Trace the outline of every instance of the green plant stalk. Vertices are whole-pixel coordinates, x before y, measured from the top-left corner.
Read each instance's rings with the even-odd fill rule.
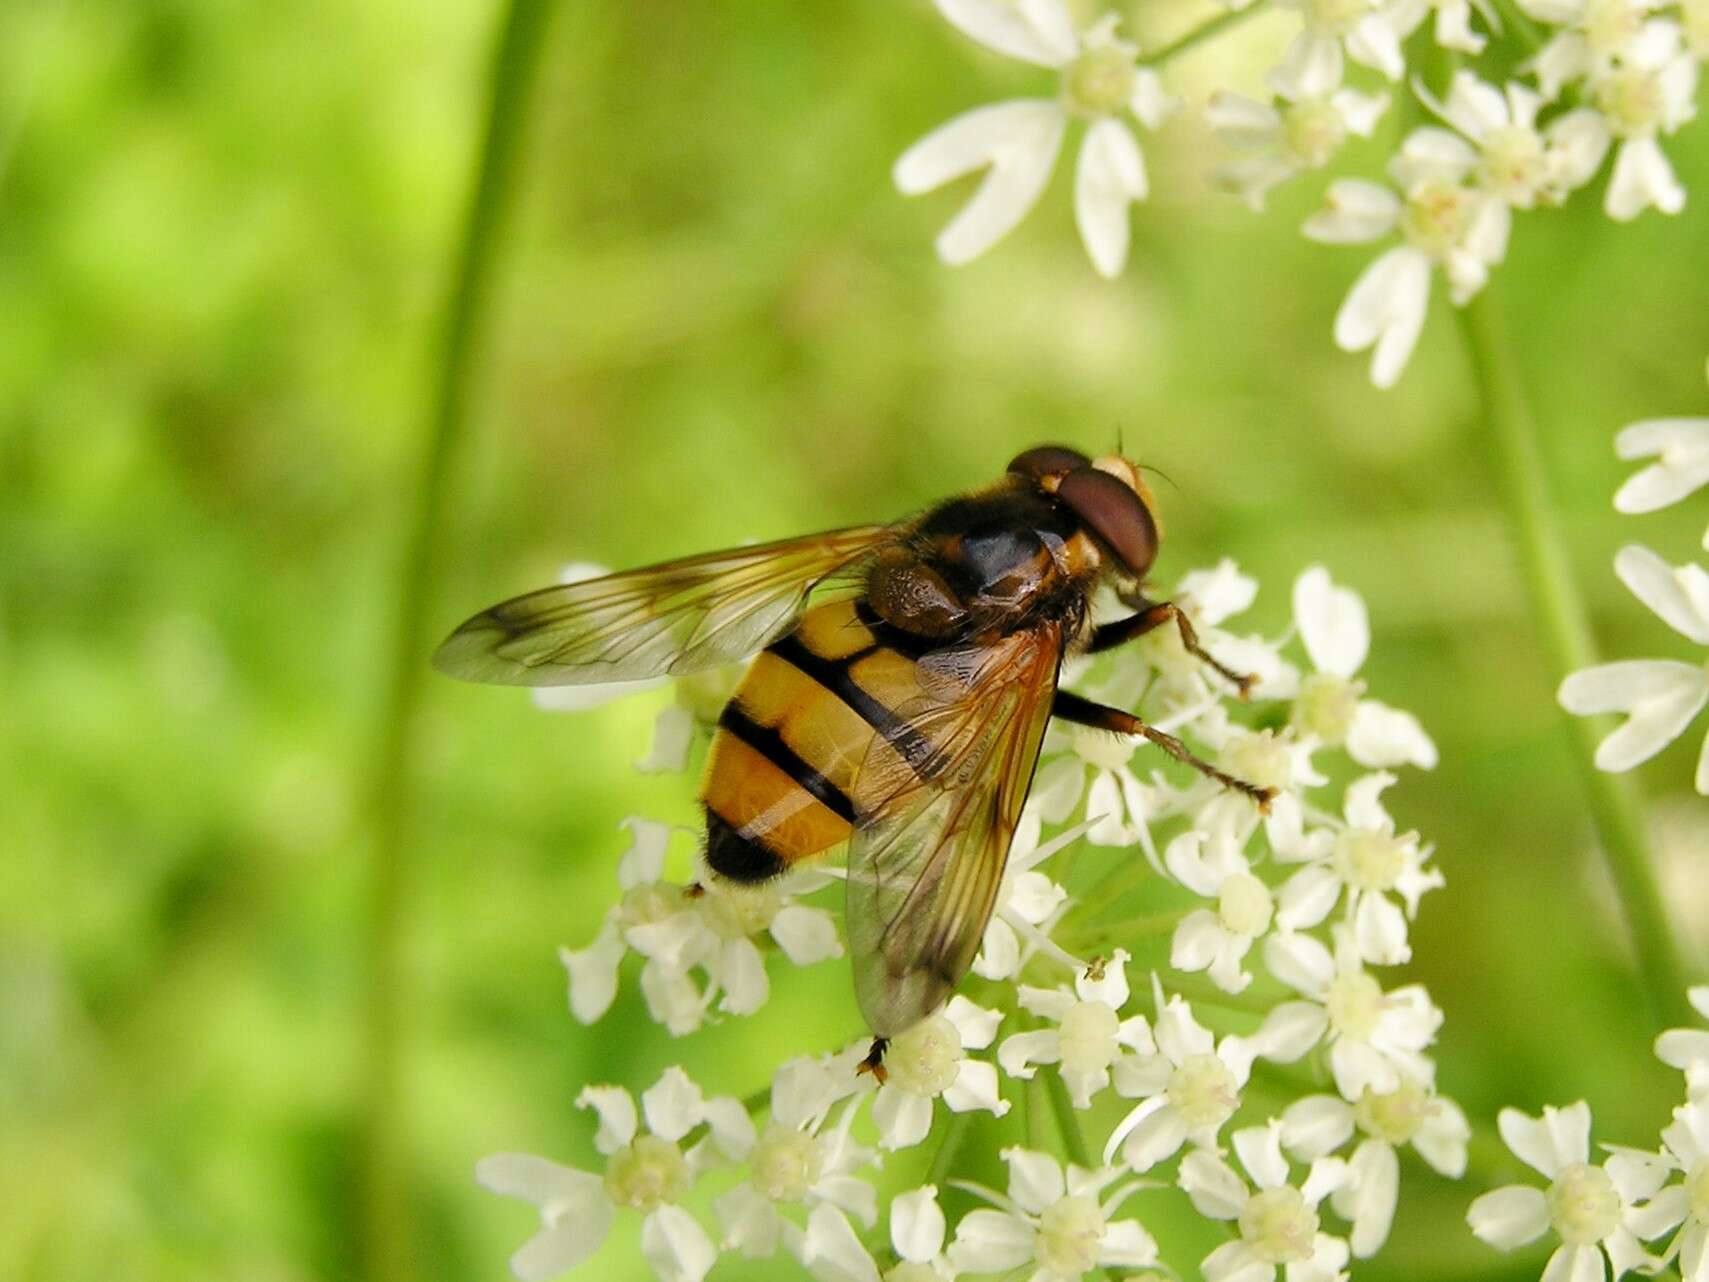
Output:
[[[1262,0],[1246,8],[1222,14],[1204,23],[1156,50],[1140,56],[1137,61],[1140,66],[1156,67],[1163,65],[1183,55],[1227,30],[1262,12],[1265,6]]]
[[[944,1187],[957,1156],[971,1128],[972,1113],[950,1113],[945,1131],[931,1162],[925,1182],[940,1187]]]
[[[1084,1169],[1093,1170],[1099,1165],[1092,1158],[1066,1085],[1058,1066],[1048,1066],[1039,1070],[1039,1076],[1044,1077],[1046,1090],[1068,1160]]]
[[[1481,397],[1495,482],[1506,510],[1552,680],[1556,685],[1569,673],[1598,663],[1587,613],[1574,580],[1560,525],[1549,497],[1535,418],[1507,343],[1496,300],[1488,290],[1460,312],[1466,348]],[[1689,1021],[1683,968],[1654,873],[1638,798],[1628,779],[1596,769],[1593,758],[1607,719],[1574,717],[1562,711],[1581,785],[1632,941],[1640,977],[1654,1015],[1662,1026]]]
[[[401,951],[407,879],[405,844],[410,806],[413,733],[427,657],[425,635],[453,460],[467,420],[472,374],[485,326],[499,227],[517,171],[522,134],[552,0],[511,0],[500,24],[492,56],[487,117],[436,348],[427,433],[399,570],[399,588],[389,634],[385,695],[370,782],[371,844],[363,945],[364,1007],[358,1102],[360,1109],[358,1215],[362,1276],[373,1282],[394,1282],[412,1273],[411,1235],[403,1169],[402,1024],[404,978]]]

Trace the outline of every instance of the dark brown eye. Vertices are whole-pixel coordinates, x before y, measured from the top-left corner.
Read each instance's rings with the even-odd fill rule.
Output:
[[[1045,445],[1029,449],[1016,456],[1008,465],[1007,471],[1036,478],[1052,474],[1059,474],[1088,466],[1091,460],[1083,454],[1065,446]]]
[[[1091,467],[1078,467],[1063,477],[1056,491],[1057,498],[1069,508],[1087,528],[1107,545],[1130,573],[1143,577],[1157,556],[1158,535],[1152,515],[1136,493],[1114,476]]]

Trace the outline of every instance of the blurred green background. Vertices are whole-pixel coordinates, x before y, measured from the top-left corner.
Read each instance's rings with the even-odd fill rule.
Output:
[[[399,554],[430,408],[437,334],[480,133],[496,4],[14,0],[0,6],[0,1278],[345,1278],[355,1269],[368,765],[378,737]],[[1280,632],[1293,574],[1317,560],[1367,596],[1373,619],[1372,691],[1424,718],[1443,761],[1389,794],[1399,818],[1435,839],[1450,888],[1426,903],[1412,967],[1446,1010],[1441,1083],[1475,1114],[1589,1096],[1605,1139],[1647,1143],[1675,1100],[1595,854],[1490,480],[1460,334],[1442,298],[1400,389],[1381,395],[1328,339],[1332,314],[1371,251],[1314,246],[1296,233],[1321,184],[1285,189],[1262,219],[1205,187],[1205,135],[1187,118],[1146,139],[1156,196],[1139,210],[1130,270],[1114,285],[1094,278],[1073,233],[1066,168],[1022,230],[971,268],[943,269],[929,244],[962,192],[903,201],[888,183],[893,157],[947,116],[1006,94],[1048,92],[1046,75],[978,52],[920,1],[846,4],[566,3],[550,25],[512,215],[501,225],[490,327],[452,488],[429,631],[585,558],[620,565],[903,512],[991,476],[1017,448],[1047,439],[1127,451],[1169,473],[1161,578],[1231,555],[1266,584],[1252,623]],[[590,1079],[644,1086],[679,1058],[710,1088],[747,1095],[785,1055],[839,1045],[858,1025],[841,968],[778,974],[768,1010],[676,1044],[648,1022],[632,985],[592,1031],[569,1022],[555,947],[587,940],[613,896],[623,814],[692,821],[692,778],[634,774],[663,692],[577,717],[540,714],[521,694],[427,682],[406,866],[400,1095],[413,1269],[423,1279],[497,1278],[535,1216],[473,1186],[474,1159],[510,1147],[588,1161],[591,1125],[570,1103]],[[1608,655],[1685,655],[1684,643],[1628,599],[1608,567],[1618,544],[1641,538],[1677,562],[1695,549],[1704,510],[1617,519],[1611,433],[1633,417],[1709,411],[1702,264],[1709,261],[1709,130],[1689,128],[1667,145],[1694,200],[1682,217],[1612,226],[1588,193],[1567,210],[1523,216],[1497,284],[1546,430],[1549,469]],[[1470,1189],[1422,1182],[1369,1278],[1536,1276],[1536,1256],[1506,1262],[1462,1233]],[[1695,961],[1706,946],[1705,802],[1689,794],[1690,741],[1641,771]],[[1189,100],[1222,83],[1252,86],[1291,28],[1268,16],[1173,73]],[[1151,37],[1182,31],[1197,11],[1162,0],[1128,14]],[[587,1276],[641,1276],[623,1230]]]

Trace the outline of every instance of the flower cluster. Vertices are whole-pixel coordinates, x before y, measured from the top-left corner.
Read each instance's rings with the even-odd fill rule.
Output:
[[[1675,566],[1645,546],[1634,544],[1621,548],[1613,561],[1617,577],[1638,599],[1673,630],[1704,651],[1692,662],[1666,659],[1617,661],[1573,672],[1562,682],[1557,696],[1562,706],[1578,716],[1620,712],[1626,720],[1599,744],[1594,763],[1602,770],[1620,773],[1649,759],[1683,734],[1709,701],[1709,571],[1695,561]],[[1683,500],[1709,482],[1709,419],[1672,418],[1641,421],[1625,427],[1614,440],[1621,459],[1655,459],[1622,485],[1614,497],[1615,508],[1624,513],[1649,513]],[[1698,793],[1709,796],[1709,740],[1706,736],[1696,767],[1694,785]]]
[[[1654,1150],[1609,1147],[1600,1163],[1590,1161],[1591,1110],[1583,1100],[1564,1108],[1546,1107],[1539,1119],[1508,1108],[1499,1117],[1500,1134],[1514,1154],[1549,1182],[1545,1189],[1516,1184],[1484,1194],[1471,1203],[1467,1220],[1477,1237],[1506,1251],[1551,1235],[1557,1242],[1545,1268],[1544,1278],[1604,1279],[1635,1271],[1651,1274],[1676,1265],[1684,1282],[1709,1280],[1709,1030],[1677,1029],[1663,1033],[1656,1043],[1657,1056],[1686,1075],[1687,1100],[1675,1109]],[[1709,987],[1698,987],[1688,994],[1695,1009],[1709,1019]]]
[[[1330,183],[1324,208],[1305,222],[1304,235],[1326,243],[1390,242],[1360,277],[1334,320],[1334,339],[1346,351],[1372,350],[1371,380],[1392,387],[1406,366],[1426,318],[1432,279],[1439,270],[1456,306],[1471,300],[1505,256],[1514,212],[1561,204],[1592,181],[1614,154],[1602,205],[1610,218],[1627,222],[1649,208],[1678,214],[1686,196],[1659,142],[1694,117],[1699,66],[1709,45],[1702,0],[1520,0],[1508,25],[1485,3],[1468,0],[1275,0],[1298,14],[1301,26],[1279,62],[1264,78],[1264,97],[1219,88],[1203,104],[1204,119],[1235,154],[1212,177],[1257,210],[1279,184],[1334,164],[1350,136],[1372,137],[1398,90],[1437,120],[1401,135],[1381,181],[1344,176]],[[913,195],[983,169],[980,188],[937,239],[944,261],[962,263],[985,251],[1022,220],[1046,186],[1071,120],[1086,122],[1074,183],[1075,214],[1087,252],[1101,275],[1120,274],[1129,244],[1129,207],[1149,194],[1148,171],[1128,119],[1155,131],[1180,104],[1165,90],[1158,67],[1236,18],[1265,9],[1266,0],[1240,5],[1151,55],[1119,37],[1115,14],[1078,29],[1064,0],[936,0],[939,11],[964,34],[991,50],[1049,69],[1056,77],[1054,97],[1003,102],[958,116],[911,147],[895,164],[899,190]],[[1435,64],[1434,46],[1454,62],[1479,56],[1518,73],[1497,83],[1461,66],[1435,91],[1407,68]]]
[[[1425,894],[1443,884],[1428,841],[1396,820],[1384,802],[1401,769],[1433,766],[1437,751],[1415,718],[1370,696],[1363,676],[1371,635],[1363,601],[1316,566],[1295,581],[1291,624],[1278,639],[1233,626],[1256,599],[1257,584],[1230,562],[1185,576],[1173,598],[1214,657],[1258,677],[1247,699],[1190,652],[1172,626],[1075,668],[1071,678],[1091,694],[1134,711],[1236,776],[1276,790],[1267,811],[1139,745],[1074,730],[1049,739],[974,970],[944,1007],[889,1042],[882,1075],[859,1072],[868,1039],[789,1060],[747,1101],[708,1096],[674,1068],[635,1103],[620,1086],[588,1087],[578,1101],[597,1115],[602,1173],[514,1154],[486,1159],[477,1173],[485,1186],[535,1203],[544,1225],[511,1261],[519,1278],[553,1277],[595,1252],[625,1208],[638,1212],[641,1253],[666,1282],[700,1282],[724,1254],[753,1260],[786,1253],[818,1279],[909,1282],[1011,1272],[1046,1282],[1104,1268],[1255,1281],[1331,1282],[1384,1245],[1398,1203],[1403,1149],[1449,1178],[1464,1171],[1469,1126],[1459,1107],[1438,1093],[1430,1051],[1443,1017],[1423,987],[1388,974],[1410,957],[1409,929]],[[794,899],[814,884],[735,890],[711,877],[665,881],[669,829],[635,818],[619,872],[621,897],[590,946],[565,954],[575,1018],[596,1021],[615,1001],[632,952],[649,1014],[673,1034],[756,1011],[767,998],[767,961],[811,962],[840,951],[834,916]],[[1202,1260],[1167,1260],[1147,1222],[1186,1214],[1225,1224],[1228,1239]],[[967,1121],[1009,1171],[1001,1190],[955,1176]],[[900,1186],[907,1153],[937,1136],[932,1183]]]

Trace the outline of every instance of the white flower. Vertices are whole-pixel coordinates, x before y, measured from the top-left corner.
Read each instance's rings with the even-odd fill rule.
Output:
[[[1198,1149],[1183,1158],[1177,1180],[1197,1211],[1209,1218],[1236,1222],[1240,1237],[1213,1250],[1200,1265],[1205,1282],[1272,1282],[1280,1265],[1289,1282],[1338,1282],[1349,1256],[1347,1243],[1322,1232],[1317,1207],[1347,1179],[1345,1163],[1335,1158],[1318,1158],[1298,1187],[1289,1182],[1289,1165],[1281,1150],[1281,1122],[1272,1120],[1268,1125],[1238,1130],[1231,1136],[1235,1152],[1256,1187],[1249,1187],[1235,1170],[1210,1151]]]
[[[1253,978],[1241,965],[1252,944],[1268,931],[1274,917],[1274,901],[1269,887],[1253,874],[1239,842],[1227,829],[1209,833],[1189,828],[1170,842],[1164,859],[1169,872],[1196,895],[1217,901],[1215,909],[1197,909],[1184,916],[1173,935],[1170,966],[1184,972],[1206,971],[1213,982],[1226,992],[1241,993]]]
[[[1405,243],[1380,255],[1354,285],[1336,317],[1333,337],[1346,352],[1373,348],[1370,379],[1380,388],[1393,387],[1413,352],[1427,312],[1432,269],[1440,265],[1447,278],[1452,302],[1462,306],[1484,286],[1490,268],[1505,256],[1510,213],[1507,203],[1440,173],[1416,174],[1412,167],[1397,165],[1402,192],[1364,180],[1342,179],[1331,184],[1323,209],[1309,218],[1302,229],[1307,237],[1328,243],[1364,243],[1398,232]]]
[[[1434,38],[1438,46],[1474,55],[1482,53],[1488,38],[1471,30],[1471,18],[1474,7],[1490,29],[1498,33],[1502,30],[1500,21],[1486,0],[1408,0],[1397,10],[1395,22],[1403,36],[1410,35],[1434,9],[1435,15]]]
[[[1293,589],[1293,614],[1304,646],[1316,671],[1303,678],[1293,711],[1293,722],[1302,732],[1329,746],[1343,746],[1357,763],[1374,769],[1408,764],[1431,770],[1439,760],[1436,747],[1413,715],[1363,697],[1365,685],[1355,678],[1369,651],[1370,629],[1364,602],[1354,591],[1334,584],[1324,566],[1313,566],[1298,576]]]
[[[1519,0],[1519,6],[1529,16],[1559,29],[1523,70],[1534,72],[1546,98],[1555,99],[1565,85],[1624,55],[1641,36],[1652,12],[1662,6],[1663,0]]]
[[[1406,920],[1415,917],[1421,895],[1445,883],[1440,870],[1423,866],[1432,851],[1421,845],[1417,832],[1397,833],[1393,821],[1381,804],[1380,793],[1396,781],[1393,774],[1381,772],[1361,777],[1346,788],[1343,801],[1345,826],[1334,832],[1317,833],[1328,840],[1301,841],[1297,850],[1278,849],[1278,860],[1305,863],[1278,891],[1277,925],[1288,930],[1302,930],[1323,922],[1345,894],[1346,915],[1362,958],[1370,964],[1397,965],[1410,959]],[[1388,897],[1390,893],[1400,896],[1405,911]]]
[[[1075,1107],[1089,1108],[1093,1094],[1109,1086],[1111,1069],[1127,1052],[1154,1053],[1149,1023],[1139,1014],[1123,1019],[1119,1013],[1131,995],[1125,973],[1126,951],[1117,949],[1108,961],[1093,964],[1076,975],[1073,988],[1044,989],[1021,984],[1017,998],[1022,1009],[1053,1022],[1055,1026],[1015,1034],[1005,1039],[998,1051],[999,1063],[1007,1074],[1024,1080],[1032,1078],[1037,1064],[1057,1064]]]
[[[1689,1093],[1694,1100],[1709,1098],[1709,1030],[1680,1028],[1666,1031],[1658,1037],[1655,1048],[1658,1058],[1671,1067],[1677,1068],[1686,1074]],[[1709,985],[1690,988],[1688,996],[1697,1012],[1709,1021]]]
[[[1633,1213],[1630,1226],[1640,1238],[1651,1239],[1678,1228],[1682,1229],[1663,1256],[1668,1261],[1677,1257],[1682,1282],[1705,1282],[1709,1277],[1709,1182],[1709,1101],[1695,1100],[1674,1110],[1672,1124],[1662,1132],[1663,1148],[1659,1161],[1665,1170],[1681,1174],[1682,1180],[1659,1191]]]
[[[476,1167],[477,1180],[491,1191],[532,1201],[540,1208],[544,1228],[510,1258],[511,1270],[523,1282],[552,1278],[586,1259],[604,1243],[617,1208],[633,1208],[643,1214],[640,1236],[642,1252],[662,1282],[701,1282],[717,1260],[718,1250],[693,1216],[676,1204],[691,1186],[709,1145],[721,1147],[736,1119],[747,1120],[739,1102],[726,1097],[708,1101],[680,1068],[672,1067],[641,1098],[647,1128],[641,1131],[634,1099],[619,1086],[588,1087],[577,1100],[578,1106],[595,1110],[601,1120],[595,1145],[607,1160],[603,1177],[524,1154],[500,1154],[483,1159]],[[711,1125],[712,1135],[685,1155],[679,1145],[686,1135],[704,1122]]]
[[[1388,94],[1368,95],[1341,85],[1337,65],[1329,59],[1304,69],[1303,82],[1282,81],[1274,86],[1279,101],[1272,106],[1223,89],[1212,94],[1205,111],[1207,121],[1229,144],[1246,154],[1215,171],[1218,184],[1241,195],[1254,211],[1261,211],[1268,191],[1305,171],[1322,169],[1335,157],[1350,134],[1369,138],[1390,103]]]
[[[855,1100],[844,1110],[838,1126],[822,1131],[833,1107],[858,1090],[861,1080],[854,1071],[860,1049],[839,1056],[816,1059],[803,1057],[787,1061],[774,1075],[769,1122],[762,1134],[742,1115],[747,1127],[734,1129],[722,1146],[731,1158],[748,1163],[745,1180],[713,1200],[713,1209],[724,1228],[723,1245],[750,1258],[770,1257],[782,1245],[804,1262],[808,1252],[808,1235],[780,1208],[828,1204],[870,1226],[877,1217],[877,1194],[872,1185],[850,1173],[867,1162],[870,1156],[849,1134]],[[834,1221],[820,1217],[820,1235],[835,1231]],[[815,1253],[823,1248],[823,1240],[816,1240]]]
[[[886,1081],[878,1087],[872,1109],[881,1147],[892,1150],[915,1145],[925,1139],[931,1125],[933,1100],[940,1097],[954,1113],[981,1109],[1002,1117],[1010,1105],[999,1096],[997,1069],[991,1063],[966,1057],[964,1050],[988,1048],[995,1037],[1003,1013],[983,1008],[956,994],[943,1008],[891,1040],[885,1054]]]
[[[1360,1132],[1363,1137],[1348,1162],[1346,1182],[1332,1195],[1332,1206],[1352,1227],[1350,1243],[1354,1256],[1367,1259],[1385,1244],[1400,1192],[1397,1148],[1410,1142],[1427,1163],[1444,1176],[1458,1179],[1465,1171],[1470,1126],[1460,1107],[1408,1079],[1391,1092],[1378,1093],[1367,1090],[1354,1105],[1331,1095],[1309,1096],[1290,1105],[1281,1116],[1283,1145],[1295,1159],[1310,1162],[1334,1152]]]
[[[1242,573],[1231,558],[1223,558],[1214,568],[1193,570],[1182,577],[1172,599],[1196,631],[1201,647],[1235,670],[1257,678],[1249,694],[1256,700],[1291,698],[1297,688],[1298,674],[1280,655],[1277,645],[1259,636],[1233,634],[1221,625],[1252,606],[1259,588],[1256,580]],[[1163,709],[1163,722],[1197,717],[1216,702],[1226,685],[1219,680],[1214,687],[1203,661],[1185,649],[1177,627],[1162,626],[1136,640],[1133,648],[1155,670],[1158,678],[1147,696]],[[1109,700],[1126,707],[1138,699],[1139,687],[1122,695],[1113,691]],[[1136,683],[1149,675],[1141,668],[1131,671]]]
[[[1350,931],[1337,928],[1334,954],[1316,939],[1303,934],[1279,933],[1266,940],[1265,959],[1271,973],[1310,1000],[1278,1006],[1249,1042],[1265,1058],[1287,1059],[1296,1047],[1310,1048],[1321,1037],[1328,1037],[1330,1069],[1338,1091],[1351,1102],[1367,1091],[1393,1092],[1406,1078],[1428,1085],[1433,1082],[1433,1066],[1422,1052],[1433,1040],[1443,1018],[1421,985],[1410,985],[1385,993],[1380,984],[1365,971],[1357,944]]]
[[[792,902],[791,894],[807,892],[826,883],[825,873],[810,870],[781,880],[749,885],[711,874],[701,880],[701,892],[690,899],[710,940],[698,961],[711,981],[704,998],[708,1002],[721,991],[720,1009],[736,1015],[750,1014],[762,1007],[770,993],[764,958],[753,938],[767,933],[792,964],[800,966],[840,957],[843,951],[834,918],[828,911]],[[632,944],[638,932],[630,931]]]
[[[1065,907],[1067,895],[1061,888],[1036,866],[1087,833],[1086,825],[1074,827],[1041,844],[1040,807],[1030,802],[1022,812],[990,918],[971,970],[983,979],[1002,980],[1015,978],[1034,954],[1043,950],[1073,969],[1079,964],[1051,941],[1047,933]]]
[[[1079,809],[1083,797],[1086,821],[1085,839],[1094,845],[1124,847],[1140,844],[1155,865],[1156,858],[1148,823],[1157,809],[1156,786],[1143,783],[1128,765],[1142,741],[1083,726],[1050,727],[1043,750],[1051,755],[1039,769],[1032,798],[1041,819],[1056,824],[1068,822]]]
[[[596,939],[583,950],[559,950],[568,975],[570,1009],[579,1022],[592,1023],[604,1015],[614,999],[620,965],[628,948],[645,957],[640,984],[652,1018],[677,1037],[699,1028],[714,1001],[726,1012],[743,1016],[761,1008],[770,993],[764,958],[751,937],[766,932],[794,965],[805,965],[842,955],[834,918],[826,910],[793,903],[791,892],[805,893],[826,882],[824,873],[812,872],[751,887],[709,874],[692,887],[662,879],[671,828],[662,823],[629,816],[622,823],[632,834],[632,845],[620,860],[618,874],[623,897],[609,912]],[[698,968],[710,981],[703,991],[690,976]]]
[[[1680,28],[1669,20],[1647,22],[1641,34],[1613,62],[1590,71],[1589,91],[1611,134],[1621,139],[1604,203],[1606,214],[1624,222],[1653,206],[1665,214],[1676,214],[1684,207],[1686,194],[1657,141],[1658,134],[1671,134],[1694,116],[1698,65],[1690,51],[1682,47]]]
[[[1627,770],[1650,758],[1683,733],[1709,699],[1709,662],[1688,663],[1671,660],[1627,660],[1600,665],[1570,674],[1562,683],[1557,694],[1562,707],[1578,716],[1622,711],[1628,719],[1601,742],[1594,757],[1597,768],[1615,773]],[[1680,634],[1702,646],[1709,646],[1709,573],[1695,563],[1672,569],[1651,550],[1631,544],[1615,555],[1615,572],[1637,598]],[[1695,785],[1698,792],[1709,796],[1709,742],[1707,738],[1696,768]]]
[[[1283,0],[1284,6],[1299,11],[1304,25],[1271,75],[1272,86],[1303,95],[1307,85],[1325,80],[1340,83],[1343,69],[1343,53],[1355,61],[1379,71],[1392,81],[1400,79],[1405,67],[1401,49],[1402,25],[1409,19],[1416,25],[1417,17],[1411,5],[1380,0]]]
[[[1577,1282],[1605,1279],[1604,1252],[1616,1278],[1651,1261],[1631,1226],[1648,1227],[1633,1212],[1633,1204],[1657,1190],[1666,1172],[1653,1162],[1616,1154],[1601,1165],[1589,1164],[1590,1109],[1581,1101],[1560,1110],[1546,1106],[1539,1120],[1512,1109],[1503,1109],[1498,1118],[1499,1131],[1513,1153],[1552,1182],[1546,1191],[1523,1185],[1508,1186],[1480,1196],[1470,1206],[1467,1219],[1475,1236],[1503,1251],[1532,1242],[1552,1228],[1561,1241],[1544,1270],[1544,1279]]]
[[[936,239],[937,254],[947,263],[960,264],[979,256],[1015,227],[1033,207],[1048,181],[1071,116],[1090,121],[1080,152],[1075,179],[1075,213],[1082,239],[1095,268],[1107,278],[1121,273],[1130,240],[1129,205],[1148,195],[1148,180],[1139,144],[1121,117],[1126,110],[1151,130],[1159,126],[1172,107],[1154,71],[1136,66],[1137,48],[1117,38],[1113,14],[1078,32],[1062,0],[1028,0],[1022,5],[993,0],[938,0],[938,10],[964,33],[993,50],[1061,73],[1057,98],[1011,100],[961,115],[914,144],[894,165],[893,179],[903,194],[916,195],[979,169],[989,170],[975,195]]]
[[[948,1256],[955,1269],[977,1273],[1005,1273],[1032,1265],[1027,1282],[1075,1282],[1095,1267],[1144,1268],[1158,1263],[1158,1246],[1137,1220],[1109,1218],[1138,1182],[1120,1183],[1099,1201],[1099,1196],[1120,1174],[1113,1170],[1087,1171],[1071,1164],[1065,1169],[1048,1155],[1011,1146],[1001,1154],[1011,1170],[1007,1196],[974,1185],[964,1186],[999,1209],[977,1209],[960,1220]]]
[[[928,1184],[895,1197],[889,1205],[889,1238],[899,1264],[882,1274],[883,1282],[953,1282],[957,1272],[944,1252],[947,1224],[938,1202],[936,1187]],[[804,1261],[816,1277],[837,1282],[880,1282],[878,1265],[862,1245],[840,1210],[823,1202],[810,1213]]]
[[[1128,1058],[1116,1065],[1115,1084],[1119,1095],[1142,1100],[1112,1131],[1103,1156],[1107,1165],[1119,1149],[1124,1163],[1142,1173],[1175,1154],[1185,1142],[1215,1152],[1221,1127],[1237,1113],[1252,1064],[1252,1051],[1242,1039],[1230,1035],[1219,1042],[1194,1019],[1189,1005],[1177,994],[1166,999],[1154,976],[1153,986],[1158,1012],[1154,1033],[1157,1053]]]
[[[1406,139],[1405,148],[1416,161],[1435,166],[1456,179],[1467,180],[1518,209],[1529,209],[1539,204],[1557,204],[1592,178],[1610,145],[1607,126],[1600,114],[1586,107],[1563,114],[1540,132],[1535,121],[1545,101],[1534,90],[1511,80],[1501,90],[1463,69],[1455,74],[1446,103],[1437,103],[1421,85],[1417,93],[1456,133],[1434,128],[1417,129]]]
[[[630,816],[621,822],[631,835],[631,846],[620,859],[618,870],[621,899],[609,910],[596,940],[581,950],[560,949],[559,955],[567,973],[570,1011],[584,1025],[601,1019],[614,1001],[621,961],[631,946],[647,957],[640,981],[652,1017],[675,1035],[684,1035],[700,1025],[705,1013],[700,991],[688,977],[687,970],[700,955],[705,936],[683,885],[663,880],[663,867],[671,829],[665,824]]]
[[[1619,512],[1631,514],[1645,513],[1664,508],[1686,497],[1709,482],[1709,417],[1645,420],[1627,426],[1615,438],[1615,451],[1621,459],[1632,460],[1654,456],[1656,460],[1629,478],[1615,494],[1614,505]],[[1703,545],[1709,550],[1709,529],[1705,530]]]

